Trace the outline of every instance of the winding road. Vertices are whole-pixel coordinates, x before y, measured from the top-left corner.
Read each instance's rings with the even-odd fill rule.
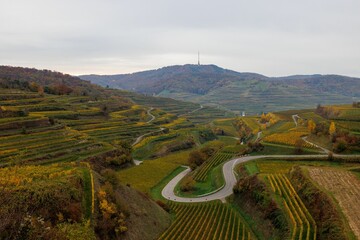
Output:
[[[166,129],[161,127],[159,130],[147,133],[140,136],[136,138],[132,145],[131,145],[132,147],[139,143],[144,137],[150,135],[154,133],[160,132]],[[151,111],[155,108],[152,107],[151,108],[147,110],[147,114],[152,118],[150,120],[145,123],[150,123],[155,120],[156,117],[152,114],[151,115]],[[137,166],[143,163],[141,161],[134,159],[133,158],[133,163]]]
[[[314,143],[309,141],[308,139],[307,141],[307,136],[303,137],[302,136],[302,140],[311,145],[316,147],[320,149],[326,154],[332,153],[331,152],[331,151]],[[302,118],[297,114],[293,115],[292,116],[292,117],[296,126],[298,126],[298,124],[296,118]],[[334,154],[334,156],[338,156],[340,155]]]
[[[178,115],[178,117],[190,114],[200,110],[203,109],[203,105],[200,105],[200,107],[187,113],[182,114]]]
[[[293,120],[297,128],[298,124],[296,120],[296,118],[302,118],[297,114],[293,115],[292,116]]]
[[[225,199],[233,193],[233,188],[237,181],[234,170],[234,167],[238,164],[246,162],[257,159],[265,158],[288,159],[306,158],[313,159],[327,158],[330,151],[313,143],[308,141],[304,136],[303,140],[323,150],[325,154],[317,155],[269,155],[249,156],[245,156],[237,158],[230,160],[224,164],[222,169],[225,182],[225,185],[215,191],[208,194],[190,198],[186,197],[182,197],[176,196],[175,192],[175,188],[182,178],[184,178],[187,174],[191,172],[191,169],[187,167],[187,168],[176,176],[163,188],[162,192],[162,196],[166,199],[177,202],[184,202],[188,203],[193,202],[203,202],[215,200],[220,200],[224,202],[226,201]],[[335,155],[343,158],[354,157],[360,157],[360,155]],[[298,125],[296,118],[301,118],[297,114],[292,116],[293,119],[296,126]],[[258,132],[258,139],[262,133]]]
[[[222,170],[225,182],[225,184],[220,188],[210,193],[206,194],[196,197],[180,197],[175,194],[175,188],[178,184],[187,174],[191,172],[191,170],[188,166],[187,168],[172,179],[167,184],[163,189],[161,193],[164,198],[171,201],[189,203],[203,202],[216,200],[220,200],[225,203],[227,197],[233,194],[233,188],[237,181],[234,169],[236,165],[242,163],[257,159],[265,158],[288,159],[306,158],[313,159],[327,158],[330,151],[315,144],[310,142],[303,136],[303,140],[323,150],[325,154],[319,155],[270,155],[248,156],[239,157],[228,161],[224,164]],[[154,132],[143,135],[137,138],[133,145],[133,146],[140,142],[144,136],[152,134]],[[335,155],[343,158],[352,157],[360,157],[360,155]],[[292,115],[292,117],[296,126],[298,125],[296,118],[301,118],[297,114],[296,115]],[[257,139],[261,138],[261,132],[258,132]],[[153,116],[150,112],[152,108],[148,110],[148,114]],[[199,109],[195,109],[193,112],[203,108],[203,105]],[[150,120],[151,123],[155,118],[155,117]],[[162,127],[159,131],[165,130]],[[141,162],[137,161],[137,166]]]
[[[162,128],[162,126],[159,130],[147,133],[140,136],[136,138],[132,145],[133,146],[134,146],[140,142],[144,137],[152,134],[155,133],[163,131],[166,128]],[[151,107],[148,111],[147,109],[147,113],[151,118],[150,120],[145,123],[151,123],[154,119],[155,121],[155,117],[152,113],[151,115],[151,111],[155,108]],[[135,165],[140,165],[138,164],[137,164]]]
[[[154,119],[155,121],[155,117],[152,113],[151,115],[151,111],[155,108],[151,107],[148,111],[147,109],[147,114],[152,118],[148,121],[147,122],[147,123],[151,123]]]
[[[257,137],[255,141],[258,141],[261,137],[262,132],[261,131],[257,133]]]
[[[213,192],[203,195],[196,197],[189,198],[176,196],[175,191],[176,186],[187,174],[191,172],[191,169],[188,167],[183,171],[173,178],[163,189],[161,193],[163,197],[171,201],[178,202],[184,202],[188,203],[193,202],[205,202],[215,200],[220,200],[225,202],[226,197],[230,196],[233,192],[233,188],[237,181],[234,170],[234,168],[237,164],[246,162],[257,159],[264,158],[290,159],[305,158],[313,159],[326,158],[328,157],[329,150],[319,146],[307,140],[306,137],[301,138],[306,142],[323,150],[325,154],[319,155],[272,155],[250,156],[246,156],[237,158],[230,160],[224,164],[223,169],[223,174],[225,182],[225,185]],[[360,157],[360,155],[340,155],[338,154],[335,156],[344,158],[353,157]],[[292,116],[292,117],[296,126],[298,125],[296,118],[301,118],[298,114]],[[262,132],[259,132],[257,137],[259,138]]]
[[[203,195],[198,197],[189,198],[176,196],[174,190],[176,186],[180,181],[184,177],[191,171],[189,167],[183,171],[176,176],[163,188],[162,192],[162,196],[170,201],[190,203],[193,202],[203,202],[215,200],[220,200],[225,202],[225,198],[233,194],[233,188],[237,181],[234,170],[234,167],[238,164],[246,162],[257,159],[266,158],[289,159],[306,158],[315,159],[323,158],[327,158],[327,155],[261,155],[257,156],[246,156],[237,158],[230,160],[223,165],[223,172],[225,183],[225,185],[216,191],[212,192],[207,195]],[[352,157],[360,157],[360,155],[336,155],[343,158]]]
[[[307,140],[307,136],[301,138],[303,139],[303,140],[309,144],[316,147],[320,149],[325,153],[327,154],[332,153],[331,151],[325,148],[318,145]],[[333,153],[334,156],[338,156],[338,154]]]

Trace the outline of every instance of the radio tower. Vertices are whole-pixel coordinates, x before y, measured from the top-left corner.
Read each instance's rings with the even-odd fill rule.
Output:
[[[198,50],[198,66],[200,66],[200,54]]]

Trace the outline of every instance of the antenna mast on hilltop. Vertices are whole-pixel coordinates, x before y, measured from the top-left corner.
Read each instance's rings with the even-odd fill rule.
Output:
[[[200,66],[200,54],[198,50],[198,66]]]

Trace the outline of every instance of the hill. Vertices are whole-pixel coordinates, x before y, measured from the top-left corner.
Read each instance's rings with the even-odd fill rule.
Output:
[[[28,68],[7,66],[0,66],[0,88],[14,88],[24,90],[29,90],[35,92],[43,92],[51,94],[64,95],[62,94],[81,95],[99,95],[102,90],[97,86],[87,81],[82,80],[77,77],[70,76],[69,74],[64,74],[59,72],[47,70],[40,70],[32,68]]]
[[[315,107],[318,104],[330,104],[349,103],[353,101],[353,98],[359,98],[360,94],[357,90],[360,86],[360,79],[336,75],[297,75],[285,77],[267,77],[263,75],[254,73],[242,73],[224,69],[214,65],[184,65],[182,66],[172,66],[159,69],[128,74],[110,75],[86,75],[80,76],[81,79],[88,80],[99,85],[135,91],[137,92],[194,102],[206,105],[218,106],[225,109],[229,109],[235,111],[245,111],[249,113],[256,113],[294,109],[309,108]]]
[[[122,173],[121,169],[133,166],[132,145],[142,145],[146,136],[164,136],[159,155],[163,156],[183,149],[192,148],[196,143],[186,132],[194,128],[196,123],[206,122],[214,118],[224,117],[226,112],[192,103],[181,102],[176,100],[149,96],[113,89],[106,89],[75,77],[53,71],[24,68],[0,67],[0,191],[2,207],[0,211],[0,239],[82,239],[81,236],[87,239],[153,239],[160,235],[169,225],[171,221],[170,215],[150,198],[118,179],[117,172]],[[168,168],[176,168],[177,164],[173,163]],[[188,144],[183,145],[183,140],[187,140]]]

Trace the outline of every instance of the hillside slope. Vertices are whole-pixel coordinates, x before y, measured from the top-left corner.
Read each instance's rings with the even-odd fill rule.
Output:
[[[151,94],[182,100],[192,101],[197,103],[213,105],[237,111],[245,111],[250,113],[254,113],[313,107],[319,103],[324,104],[347,103],[351,102],[355,98],[360,98],[360,92],[356,90],[360,88],[360,79],[336,75],[298,75],[286,77],[273,78],[254,73],[241,73],[221,68],[214,65],[185,65],[181,66],[172,66],[159,69],[130,74],[108,75],[86,75],[80,76],[81,79],[88,80],[99,85],[130,90],[142,93]]]
[[[154,239],[170,225],[170,215],[148,197],[121,183],[116,177],[115,171],[132,163],[131,144],[138,136],[159,129],[158,125],[147,123],[146,107],[136,105],[118,90],[108,90],[71,76],[49,71],[24,68],[0,67],[0,205],[0,239],[149,239]]]

